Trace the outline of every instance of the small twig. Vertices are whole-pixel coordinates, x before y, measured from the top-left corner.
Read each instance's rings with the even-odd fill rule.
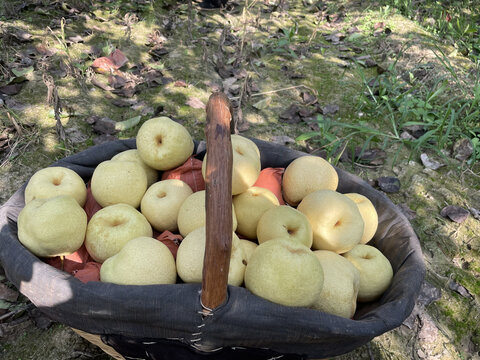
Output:
[[[15,119],[10,113],[11,112],[7,111],[7,116],[9,119],[13,124],[19,136],[23,135],[23,132],[21,128],[18,124]]]
[[[245,0],[245,3],[243,11],[243,33],[240,48],[239,58],[242,58],[243,56],[243,49],[244,47],[247,30],[247,18],[248,0]]]
[[[311,91],[312,91],[317,97],[318,93],[316,90],[309,87],[305,85],[296,85],[298,86],[293,86],[270,91],[252,94],[251,93],[250,97],[254,97],[266,95],[280,92],[294,89],[301,88],[305,88]],[[230,99],[234,100],[238,100],[240,98],[238,97],[233,97]]]

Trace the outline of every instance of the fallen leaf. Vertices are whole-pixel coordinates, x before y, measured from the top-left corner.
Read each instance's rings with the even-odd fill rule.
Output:
[[[446,165],[444,164],[443,164],[430,158],[426,153],[422,153],[420,156],[422,163],[425,167],[429,169],[436,170]]]
[[[111,101],[113,105],[120,107],[130,107],[138,103],[138,100],[134,99],[114,99]]]
[[[215,69],[220,76],[221,77],[224,79],[234,76],[235,71],[234,70],[232,66],[227,66],[221,62],[219,61],[218,60],[215,66]]]
[[[128,58],[118,49],[116,49],[107,57],[112,60],[113,64],[115,65],[117,69],[122,67],[123,66],[128,62]]]
[[[103,73],[111,73],[120,68],[128,62],[127,58],[119,49],[115,49],[110,55],[106,57],[102,57],[95,59],[91,66],[96,72]]]
[[[461,207],[452,205],[448,205],[441,210],[440,215],[453,221],[458,223],[462,223],[467,219],[469,215],[469,211]]]
[[[339,106],[335,104],[329,104],[321,108],[322,112],[323,115],[327,115],[334,114],[339,111]]]
[[[163,45],[158,46],[158,45],[148,51],[149,55],[156,61],[160,60],[161,58],[169,53],[169,51],[163,47]]]
[[[317,97],[309,92],[306,91],[301,93],[302,100],[305,105],[312,105],[316,103],[317,103],[318,99]]]
[[[458,140],[454,143],[452,151],[453,153],[454,158],[460,161],[464,161],[468,159],[473,153],[474,148],[472,143],[470,139],[466,138],[463,138]]]
[[[245,69],[241,68],[243,69],[236,70],[234,73],[235,78],[240,79],[242,79],[248,76],[248,72]]]
[[[239,80],[235,77],[231,77],[226,79],[222,82],[223,87],[223,91],[228,91],[233,84]]]
[[[376,22],[378,23],[374,24],[374,28],[375,30],[379,29],[384,28],[385,24],[384,22]]]
[[[114,127],[116,131],[124,131],[131,128],[135,126],[140,122],[141,118],[141,116],[136,116],[131,118],[120,122],[116,122]]]
[[[216,92],[221,91],[221,86],[216,83],[212,81],[205,81],[204,83],[211,91]]]
[[[119,75],[112,75],[114,76],[109,76],[108,79],[109,85],[115,89],[119,89],[125,86],[127,81],[125,78]]]
[[[386,152],[380,149],[375,148],[371,149],[366,149],[362,152],[362,147],[356,147],[354,157],[355,162],[366,164],[375,165],[383,165],[385,160],[387,156]]]
[[[472,296],[468,290],[466,288],[452,280],[450,280],[448,284],[449,289],[454,291],[461,295],[463,297],[468,298],[472,298]]]
[[[106,134],[111,135],[117,132],[116,126],[116,122],[113,120],[107,117],[103,117],[96,119],[93,126],[93,130],[97,133],[102,134]]]
[[[0,284],[0,300],[5,300],[9,302],[13,302],[17,301],[19,294],[17,291],[6,286],[5,284],[1,283]]]
[[[188,85],[185,81],[181,80],[177,80],[176,82],[175,80],[174,86],[177,87],[188,87]]]
[[[165,85],[169,84],[170,83],[174,82],[174,79],[170,77],[162,77],[161,80],[162,84]]]
[[[73,43],[83,43],[84,41],[84,39],[79,35],[75,35],[77,36],[72,36],[67,39]]]
[[[0,87],[0,93],[7,95],[15,95],[19,93],[23,87],[23,83],[16,83],[12,84],[3,86]]]
[[[195,97],[189,97],[189,98],[186,103],[186,105],[188,105],[193,108],[198,109],[205,109],[206,107],[206,105],[199,99]]]
[[[14,37],[14,38],[21,42],[28,42],[33,40],[32,37],[33,37],[32,34],[22,30],[18,30],[10,34]]]
[[[128,81],[124,86],[118,89],[115,89],[111,92],[117,95],[129,98],[133,97],[139,90],[134,81]]]
[[[88,136],[82,132],[82,131],[75,127],[71,127],[73,128],[66,128],[65,131],[66,135],[70,141],[74,144],[80,144],[85,142],[88,138]]]
[[[255,108],[259,110],[263,110],[269,107],[269,106],[271,102],[271,98],[269,97],[267,97],[251,105]]]
[[[413,125],[409,126],[406,126],[402,128],[407,131],[413,136],[413,137],[417,139],[424,135],[426,132],[426,130],[424,126],[420,125]]]
[[[480,210],[479,210],[475,208],[469,208],[469,210],[472,215],[476,220],[480,220]]]
[[[105,91],[111,91],[115,89],[107,84],[106,84],[95,78],[92,78],[91,81],[92,84],[97,87]]]
[[[34,71],[34,70],[33,66],[30,66],[26,68],[16,69],[11,69],[12,73],[17,77],[22,77]]]
[[[385,177],[381,177],[377,179],[378,186],[379,186],[382,191],[389,193],[394,193],[399,191],[400,189],[400,181],[398,178],[394,177],[387,176]]]

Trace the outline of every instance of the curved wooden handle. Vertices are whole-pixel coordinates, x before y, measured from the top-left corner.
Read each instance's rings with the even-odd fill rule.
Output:
[[[232,150],[230,134],[231,108],[227,96],[222,93],[215,93],[210,96],[206,109],[207,114],[206,123],[207,157],[205,178],[206,188],[206,245],[204,259],[201,300],[205,310],[212,310],[225,302],[227,294],[227,285],[230,259],[232,235]]]

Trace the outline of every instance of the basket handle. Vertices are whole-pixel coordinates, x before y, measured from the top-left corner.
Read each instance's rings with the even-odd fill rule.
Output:
[[[227,285],[230,259],[232,235],[232,150],[230,132],[230,124],[232,117],[231,106],[227,96],[218,92],[210,96],[206,109],[206,130],[207,158],[205,178],[206,190],[206,242],[203,271],[201,300],[204,311],[209,312],[225,302],[227,294]]]

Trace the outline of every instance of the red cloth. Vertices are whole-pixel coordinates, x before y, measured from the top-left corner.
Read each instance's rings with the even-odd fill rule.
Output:
[[[183,181],[188,184],[191,188],[193,192],[205,190],[205,184],[202,173],[202,161],[192,156],[187,159],[187,160],[184,164],[174,169],[163,172],[161,180],[172,179],[178,179]]]
[[[73,273],[74,277],[78,279],[84,283],[91,281],[100,281],[100,272],[101,264],[92,261],[85,264],[85,265],[82,269],[78,270]]]
[[[87,215],[87,219],[89,222],[91,218],[98,210],[103,209],[101,205],[97,203],[92,194],[90,182],[88,182],[87,187],[87,195],[86,202],[84,206],[84,209]]]
[[[174,234],[169,231],[165,231],[161,233],[161,234],[155,231],[153,237],[160,241],[168,247],[175,259],[176,259],[176,257],[179,245],[183,238],[182,236],[178,234]]]
[[[82,269],[86,263],[93,260],[88,253],[84,244],[82,247],[75,252],[71,254],[64,257],[63,266],[62,268],[62,262],[60,256],[45,259],[46,263],[58,269],[66,272],[71,274],[75,271]]]
[[[282,177],[285,170],[284,168],[266,168],[261,170],[260,174],[256,182],[253,186],[265,188],[271,191],[275,194],[279,201],[280,205],[284,205],[285,203],[282,194]]]

